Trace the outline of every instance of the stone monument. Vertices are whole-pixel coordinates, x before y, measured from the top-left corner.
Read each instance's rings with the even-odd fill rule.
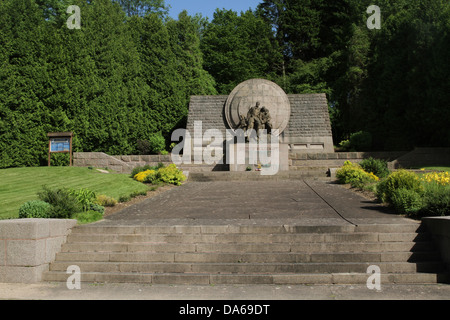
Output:
[[[246,117],[247,121],[252,120],[247,129],[257,129],[253,119],[255,119],[258,125],[261,121],[259,112],[264,108],[270,116],[271,129],[278,129],[281,134],[288,125],[291,113],[290,102],[284,91],[276,83],[261,79],[252,79],[239,84],[231,93],[228,97],[226,102],[224,111],[228,127],[233,129],[237,128],[242,121],[242,117]],[[256,109],[258,113],[254,118],[250,113]]]
[[[260,138],[261,132],[269,133],[269,140],[272,135],[276,135],[279,147],[279,171],[289,170],[289,153],[330,153],[334,151],[327,99],[325,94],[300,94],[288,95],[276,84],[270,81],[262,79],[251,79],[240,84],[227,96],[192,96],[190,101],[186,132],[194,132],[194,129],[201,130],[201,134],[213,130],[219,131],[223,138],[223,159],[222,164],[226,163],[231,171],[242,171],[248,169],[248,163],[242,164],[230,163],[229,153],[235,155],[239,144],[229,144],[230,133],[235,134],[241,130],[246,134],[245,149],[247,153],[251,144],[248,139],[250,131],[254,130],[257,141],[264,140],[264,135]],[[209,145],[208,139],[196,143],[194,138],[194,142],[191,146],[193,154],[202,154]],[[267,151],[272,152],[270,145]]]

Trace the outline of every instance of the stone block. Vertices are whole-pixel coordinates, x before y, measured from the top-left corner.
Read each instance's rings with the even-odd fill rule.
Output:
[[[65,236],[69,233],[72,228],[76,226],[77,222],[75,219],[50,219],[52,220],[47,220],[49,224],[49,236],[52,237],[61,236]]]
[[[351,159],[359,159],[358,157],[358,153],[356,152],[349,152],[348,154],[348,158]]]
[[[76,167],[81,167],[86,165],[86,163],[85,159],[73,159],[73,165]]]
[[[0,266],[2,266],[6,265],[6,240],[0,240]]]
[[[160,162],[171,162],[171,155],[169,154],[167,155],[160,155]]]
[[[45,244],[45,240],[41,239],[42,240],[6,240],[6,266],[22,266],[24,267],[41,265],[41,264],[45,263],[46,250]]]
[[[86,159],[89,155],[89,153],[79,152],[74,152],[73,154],[73,158],[76,159]]]
[[[42,276],[45,271],[48,271],[49,268],[47,264],[43,265],[37,266],[20,267],[14,266],[15,267],[7,266],[0,266],[0,283],[23,283],[28,284],[37,283],[42,281]]]
[[[66,241],[66,236],[60,236],[58,237],[50,238],[46,239],[45,248],[45,258],[44,263],[49,263],[55,260],[56,253],[60,251],[62,246]]]
[[[152,278],[152,283],[157,284],[179,284],[177,285],[185,284],[194,285],[192,284],[199,285],[210,285],[210,279],[209,275],[192,275],[186,274],[188,275],[178,274],[180,275],[174,274],[154,274]]]
[[[0,221],[0,282],[27,283],[33,283],[41,280],[43,271],[48,270],[48,265],[55,257],[56,253],[61,250],[61,245],[65,242],[67,234],[69,234],[72,227],[76,224],[76,220],[42,219],[18,219]]]
[[[124,171],[124,167],[119,165],[110,165],[108,168],[119,173],[122,173]]]
[[[12,239],[33,240],[48,237],[50,233],[48,219],[15,219],[13,220],[6,220],[0,221],[0,239]]]
[[[338,155],[335,153],[327,153],[327,158],[330,159],[338,159]]]

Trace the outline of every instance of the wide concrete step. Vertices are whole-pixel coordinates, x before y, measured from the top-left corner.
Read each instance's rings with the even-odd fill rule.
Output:
[[[340,273],[345,272],[365,272],[372,262],[346,262],[324,263],[257,263],[251,262],[232,263],[194,262],[176,262],[172,263],[156,262],[119,262],[115,263],[97,262],[82,262],[77,265],[80,269],[82,273],[87,272],[120,272],[159,273],[193,273],[246,273],[244,274],[267,273],[273,274],[284,273],[313,273],[336,272]],[[414,263],[396,262],[382,262],[377,264],[384,273],[400,273],[423,272],[427,273],[439,271],[442,271],[442,266],[437,262]],[[50,271],[66,271],[68,267],[72,265],[69,261],[56,261],[52,266]]]
[[[233,225],[212,225],[207,223],[194,225],[161,225],[134,226],[92,225],[75,227],[43,278],[47,281],[67,281],[66,269],[74,264],[81,268],[82,282],[132,282],[162,284],[229,284],[264,283],[277,284],[364,283],[368,280],[367,268],[372,265],[380,266],[382,274],[382,281],[396,283],[442,283],[444,267],[429,235],[416,223],[357,225],[333,225],[325,226],[252,224],[243,222]]]
[[[113,263],[99,262],[85,262],[77,264],[82,273],[87,272],[95,272],[154,273],[201,273],[224,274],[264,274],[293,273],[322,273],[329,272],[334,273],[357,272],[364,273],[373,262],[345,262],[323,263],[247,263],[243,262],[239,263],[204,263],[178,262],[172,263],[150,262],[146,263],[128,262]],[[408,273],[419,272],[430,273],[443,271],[442,265],[438,262],[409,263],[403,262],[382,262],[375,264],[385,273]],[[71,262],[60,261],[53,264],[50,271],[66,271],[68,267],[72,265]]]
[[[244,253],[249,252],[258,253],[268,253],[272,252],[283,253],[289,252],[294,253],[326,253],[330,252],[337,253],[349,253],[382,252],[386,253],[393,252],[403,252],[409,254],[421,252],[427,253],[431,253],[435,252],[435,248],[432,242],[366,242],[332,243],[297,242],[289,243],[194,243],[172,243],[168,242],[154,243],[137,243],[115,242],[71,242],[63,245],[61,252],[95,252],[102,253],[126,252],[130,253],[135,252],[162,253],[198,253],[215,252],[230,253],[235,252]]]
[[[82,272],[80,281],[92,283],[139,283],[160,284],[181,285],[185,284],[192,285],[249,284],[277,284],[281,285],[296,284],[366,284],[369,275],[365,272],[357,273],[297,273],[275,274],[209,274],[187,273],[131,273],[117,272],[113,273],[95,272]],[[439,283],[448,281],[448,275],[439,273],[406,273],[388,274],[382,273],[380,277],[381,279],[381,284],[428,284]],[[63,271],[56,272],[48,272],[44,274],[44,281],[57,281],[66,282],[68,277],[67,273]]]
[[[434,252],[420,252],[416,253],[402,252],[380,253],[296,253],[289,252],[283,253],[238,253],[234,252],[230,253],[217,252],[203,253],[164,253],[142,252],[61,252],[56,257],[55,263],[60,262],[69,262],[73,264],[84,262],[112,262],[116,263],[125,262],[131,262],[146,263],[151,262],[174,263],[233,263],[237,264],[244,263],[325,263],[323,264],[338,262],[366,262],[370,263],[397,262],[418,263],[432,261],[430,262],[439,261],[439,255]]]
[[[263,225],[259,224],[255,225],[251,224],[231,225],[211,225],[207,224],[191,225],[166,225],[130,226],[124,225],[120,226],[106,225],[97,225],[93,224],[84,226],[78,226],[72,229],[72,234],[139,234],[143,235],[150,234],[233,234],[289,234],[308,234],[312,233],[316,234],[345,233],[399,233],[421,233],[422,227],[417,223],[402,223],[400,224],[385,224],[353,225],[348,224],[344,225]]]
[[[331,233],[327,234],[323,233],[295,234],[241,234],[235,233],[227,234],[223,233],[219,234],[171,234],[167,233],[141,234],[110,234],[99,233],[95,234],[89,233],[73,233],[69,235],[67,241],[71,243],[96,242],[115,243],[209,243],[253,243],[258,244],[285,243],[289,244],[304,243],[336,243],[359,242],[419,242],[427,239],[426,235],[422,235],[413,233],[384,233],[366,232],[368,233],[359,232],[357,233]]]

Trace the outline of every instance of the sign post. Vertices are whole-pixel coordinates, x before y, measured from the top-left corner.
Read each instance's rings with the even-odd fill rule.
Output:
[[[50,166],[51,156],[52,153],[70,153],[70,160],[69,165],[72,166],[72,142],[73,132],[57,132],[55,133],[48,133],[47,135],[49,138],[49,143],[48,162],[48,166]]]

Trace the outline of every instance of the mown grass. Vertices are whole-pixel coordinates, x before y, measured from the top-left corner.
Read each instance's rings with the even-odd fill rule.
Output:
[[[422,169],[428,170],[441,171],[445,171],[450,172],[450,167],[421,167],[421,169],[424,168]]]
[[[28,167],[26,168],[13,168],[0,170],[0,219],[17,218],[20,206],[27,201],[37,199],[37,192],[41,191],[43,185],[53,188],[70,188],[77,189],[86,188],[93,191],[97,194],[103,194],[116,199],[137,192],[148,191],[148,186],[134,180],[127,174],[101,173],[94,169],[74,167]]]

